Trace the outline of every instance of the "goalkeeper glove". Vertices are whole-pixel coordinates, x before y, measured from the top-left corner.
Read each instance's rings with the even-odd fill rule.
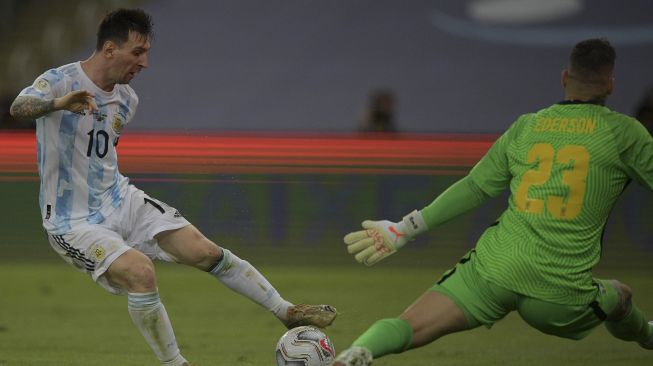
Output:
[[[390,255],[394,253],[417,235],[428,230],[420,211],[415,210],[396,223],[387,220],[377,221],[365,220],[362,224],[363,230],[350,233],[344,237],[344,241],[347,245],[347,249],[350,254],[354,254],[356,260],[360,263],[370,266],[375,264]]]

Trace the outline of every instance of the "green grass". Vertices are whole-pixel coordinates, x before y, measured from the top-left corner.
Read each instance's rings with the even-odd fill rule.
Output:
[[[270,186],[264,183],[243,185],[247,198],[228,190],[242,187],[222,184],[154,184],[144,187],[148,193],[176,206],[206,234],[256,265],[289,301],[332,303],[341,313],[335,324],[327,330],[338,351],[344,349],[375,320],[397,315],[428,287],[465,252],[475,239],[475,233],[495,216],[496,208],[488,207],[476,214],[457,219],[431,231],[391,258],[372,268],[357,265],[344,249],[341,235],[365,217],[383,217],[385,210],[403,215],[423,198],[394,197],[392,202],[409,202],[410,207],[389,206],[380,210],[371,194],[376,188],[365,179],[355,184],[313,184],[310,191],[304,185]],[[0,281],[0,366],[64,366],[89,365],[132,366],[157,365],[155,358],[130,320],[126,307],[126,298],[110,295],[57,257],[47,244],[39,219],[36,182],[1,182],[4,209],[0,213]],[[201,366],[266,366],[274,364],[274,345],[285,330],[275,318],[247,300],[231,292],[208,275],[181,266],[157,265],[160,293],[173,322],[180,346],[187,357]],[[613,339],[602,326],[583,341],[572,341],[544,335],[530,328],[513,313],[490,330],[483,328],[448,336],[426,347],[403,354],[379,359],[374,366],[559,365],[564,366],[653,365],[653,352],[641,350],[637,345]],[[625,203],[638,203],[634,208],[617,207],[607,231],[602,261],[594,273],[599,277],[619,279],[633,287],[637,305],[653,319],[653,267],[653,251],[643,249],[650,241],[650,200],[632,190]],[[277,191],[264,195],[270,187],[280,189],[290,202],[283,212],[268,212],[270,199]],[[249,203],[250,215],[241,216],[241,206]],[[275,234],[275,227],[287,228],[285,235]],[[392,192],[416,191],[392,187]],[[635,229],[630,225],[634,219],[641,223]]]
[[[108,294],[84,275],[77,272],[62,261],[45,260],[40,262],[4,263],[0,265],[0,366],[40,365],[46,366],[107,365],[157,365],[156,359],[131,323],[126,308],[126,298]],[[161,295],[174,325],[180,346],[187,358],[203,366],[225,365],[262,366],[274,364],[273,352],[276,341],[285,330],[275,318],[247,300],[231,292],[206,274],[180,266],[166,264],[157,266]],[[257,265],[286,298],[295,302],[333,303],[341,313],[335,325],[327,330],[337,349],[342,350],[375,319],[397,315],[447,268],[409,267],[390,263],[371,268],[359,267],[343,255],[342,265],[320,266],[314,258],[297,267],[285,265]],[[583,341],[571,341],[544,335],[528,327],[516,315],[510,315],[490,330],[483,328],[448,336],[426,347],[400,355],[379,359],[374,365],[428,366],[465,365],[650,365],[653,355],[634,344],[615,340],[601,327]],[[617,269],[611,268],[609,273],[633,286],[639,307],[653,314],[653,296],[647,295],[650,288],[650,269]]]

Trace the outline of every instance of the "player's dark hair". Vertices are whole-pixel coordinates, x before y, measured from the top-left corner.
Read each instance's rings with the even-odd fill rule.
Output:
[[[576,44],[571,53],[570,58],[570,70],[574,78],[586,83],[593,83],[600,82],[606,78],[606,76],[611,75],[614,68],[616,57],[616,52],[608,40],[604,38],[596,38],[582,41]]]
[[[112,41],[119,45],[121,45],[128,41],[130,32],[133,31],[149,39],[153,39],[153,25],[151,16],[141,9],[126,9],[122,8],[111,12],[106,15],[101,22],[98,28],[96,50],[100,51],[106,41]]]

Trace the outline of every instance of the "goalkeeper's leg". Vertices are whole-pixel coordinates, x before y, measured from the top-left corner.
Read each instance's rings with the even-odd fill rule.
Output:
[[[295,305],[285,300],[263,275],[247,261],[240,258],[227,249],[221,248],[205,237],[192,224],[183,228],[165,233],[157,237],[159,246],[178,261],[205,271],[209,273],[230,289],[250,299],[272,313],[288,327],[295,327],[301,325],[313,325],[321,328],[330,325],[334,320],[337,314],[335,308],[327,305]]]
[[[438,292],[430,291],[420,297],[417,301],[407,308],[399,318],[385,319],[377,321],[357,339],[353,342],[352,347],[339,354],[335,361],[333,366],[371,365],[372,359],[394,353],[400,353],[409,349],[426,345],[447,334],[469,329],[467,320],[462,310],[448,297]]]
[[[619,339],[638,342],[641,347],[653,350],[653,322],[648,322],[645,316],[635,305],[632,301],[632,292],[629,287],[617,281],[602,281],[606,286],[611,285],[616,289],[619,296],[619,303],[614,311],[606,317],[605,326],[612,335]]]

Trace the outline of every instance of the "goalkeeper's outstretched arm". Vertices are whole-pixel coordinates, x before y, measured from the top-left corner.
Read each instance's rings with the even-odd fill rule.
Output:
[[[477,207],[490,198],[473,180],[469,175],[451,186],[435,199],[431,204],[419,211],[415,210],[403,217],[401,221],[395,223],[387,220],[377,221],[366,220],[362,224],[363,230],[347,234],[344,238],[349,253],[354,255],[357,261],[369,266],[373,265],[395,252],[416,236],[426,231],[430,228],[437,226],[469,211]]]
[[[458,216],[468,212],[479,206],[491,197],[481,189],[470,176],[466,176],[452,185],[440,195],[430,204],[420,211],[427,226],[430,228],[440,225]]]

